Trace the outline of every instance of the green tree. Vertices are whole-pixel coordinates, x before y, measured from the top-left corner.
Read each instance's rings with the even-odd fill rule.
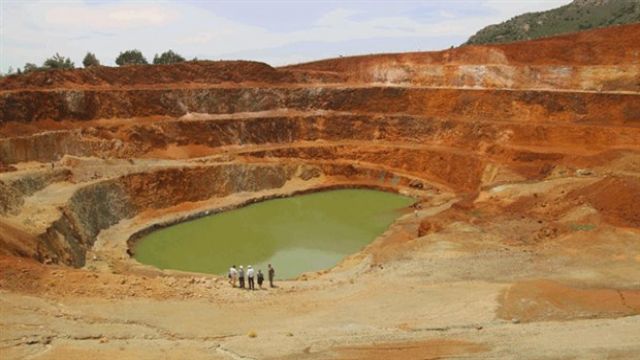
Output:
[[[93,66],[100,66],[100,62],[99,61],[93,53],[89,52],[88,51],[83,60],[83,66],[86,68]]]
[[[75,67],[73,62],[69,58],[59,55],[57,52],[53,57],[46,59],[43,64],[43,68],[48,69],[72,69]]]
[[[128,50],[120,53],[116,60],[116,64],[120,66],[132,65],[143,64],[148,64],[147,60],[139,50],[134,49],[132,50]]]
[[[23,68],[23,73],[26,74],[35,71],[39,70],[39,68],[36,64],[30,63],[26,63]]]
[[[171,50],[168,50],[160,55],[156,54],[153,60],[153,64],[172,64],[181,62],[185,62],[185,58]]]

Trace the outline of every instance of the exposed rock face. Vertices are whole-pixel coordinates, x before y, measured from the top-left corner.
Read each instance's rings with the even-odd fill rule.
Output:
[[[54,170],[40,170],[12,173],[0,180],[0,214],[5,214],[17,211],[24,202],[24,197],[29,196],[53,182],[63,181],[70,177],[71,173],[68,169],[56,169]]]
[[[578,116],[581,121],[605,121],[604,111],[609,110],[614,121],[632,121],[640,111],[634,103],[635,95],[621,94],[610,94],[604,97],[598,94],[581,92],[478,90],[463,90],[385,87],[377,86],[364,88],[337,87],[317,88],[228,88],[113,90],[106,91],[88,90],[79,91],[13,92],[4,94],[0,99],[0,118],[6,121],[27,122],[47,119],[60,120],[86,120],[118,117],[123,118],[153,116],[179,117],[190,112],[199,113],[222,114],[265,111],[284,109],[305,111],[318,110],[381,113],[402,113],[427,116],[442,115],[470,117],[472,111],[474,116],[499,116],[504,120],[522,115],[522,111],[531,111],[530,117],[544,116],[565,118]],[[633,88],[624,90],[639,90],[637,80],[640,72],[631,72],[629,82]],[[628,81],[614,78],[606,82],[623,81]],[[601,83],[597,91],[606,85]]]
[[[202,167],[191,167],[177,168],[127,175],[117,179],[102,181],[85,186],[75,192],[61,212],[61,216],[41,235],[37,257],[43,261],[63,262],[71,265],[80,266],[84,264],[84,254],[93,244],[98,233],[125,218],[129,218],[146,209],[161,209],[185,202],[193,202],[240,192],[254,192],[265,189],[278,188],[291,179],[297,170],[297,166],[268,166],[233,164],[225,164]]]
[[[625,35],[621,45],[611,46],[608,40],[618,30],[608,29],[528,43],[480,47],[467,47],[432,53],[395,54],[334,59],[276,69],[264,64],[249,62],[200,62],[166,66],[135,66],[118,69],[100,67],[86,70],[39,72],[19,77],[9,77],[0,81],[0,159],[3,167],[38,162],[57,162],[58,169],[2,173],[0,180],[0,213],[13,218],[10,225],[19,228],[21,215],[38,224],[28,249],[20,252],[41,259],[80,266],[99,232],[150,209],[164,209],[232,194],[281,188],[292,181],[335,181],[396,189],[407,188],[427,195],[432,191],[454,195],[475,193],[484,188],[513,181],[537,181],[576,174],[588,165],[624,158],[640,150],[639,59],[640,25],[619,28]],[[30,210],[37,201],[44,202],[46,217]]]
[[[54,261],[76,266],[84,265],[86,250],[90,248],[99,232],[104,229],[116,223],[121,219],[132,216],[136,209],[120,184],[110,181],[102,184],[93,184],[80,189],[70,198],[67,206],[62,209],[60,218],[53,223],[39,238],[37,258],[44,262]]]

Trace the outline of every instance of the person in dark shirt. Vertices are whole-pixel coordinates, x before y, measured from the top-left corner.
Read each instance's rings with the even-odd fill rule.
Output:
[[[261,289],[262,289],[262,285],[264,281],[264,276],[260,268],[257,273],[257,282],[260,288]]]
[[[273,281],[274,283],[275,271],[271,264],[269,264],[268,267],[268,274],[270,285],[271,288],[275,287]]]

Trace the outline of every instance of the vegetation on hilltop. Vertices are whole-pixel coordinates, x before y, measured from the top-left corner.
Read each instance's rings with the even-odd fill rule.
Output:
[[[640,22],[640,0],[575,0],[571,3],[558,8],[542,12],[528,13],[520,15],[502,23],[485,27],[469,38],[466,44],[480,44],[503,43],[534,39],[595,28]]]
[[[115,61],[117,65],[121,66],[134,65],[148,64],[146,59],[142,53],[136,49],[128,50],[120,53]]]
[[[61,55],[57,53],[50,58],[46,59],[43,65],[43,69],[72,69],[75,67],[73,63],[70,58]]]
[[[6,76],[27,74],[36,71],[42,71],[56,69],[74,69],[75,65],[70,58],[57,54],[45,60],[41,66],[29,62],[25,64],[23,69],[19,68],[15,69],[10,66],[6,74],[0,73],[0,79]],[[137,65],[144,65],[149,64],[147,60],[142,53],[142,52],[136,49],[120,52],[115,61],[118,66]],[[153,65],[164,64],[174,64],[187,61],[183,56],[171,50],[159,54],[155,54],[153,61]],[[97,67],[102,65],[93,52],[87,52],[82,62],[84,68]],[[190,61],[199,61],[196,57]]]
[[[160,55],[156,54],[153,60],[153,64],[172,64],[186,61],[185,58],[171,50],[168,50]]]
[[[88,51],[83,60],[83,66],[86,68],[93,66],[100,66],[100,62],[99,61],[93,53],[89,52]]]

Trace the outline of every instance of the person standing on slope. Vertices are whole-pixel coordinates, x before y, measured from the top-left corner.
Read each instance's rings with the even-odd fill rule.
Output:
[[[275,271],[271,264],[269,264],[268,267],[268,275],[271,289],[275,287],[274,284]]]
[[[248,288],[251,290],[255,290],[254,277],[254,270],[252,266],[253,265],[249,265],[247,270]]]
[[[239,281],[239,287],[241,288],[245,288],[245,281],[244,274],[244,270],[242,265],[240,265],[238,273]]]
[[[238,272],[235,265],[233,265],[229,270],[229,282],[235,289],[238,276]]]
[[[261,270],[258,270],[257,277],[257,281],[260,289],[262,289],[262,285],[264,280],[264,276]]]

